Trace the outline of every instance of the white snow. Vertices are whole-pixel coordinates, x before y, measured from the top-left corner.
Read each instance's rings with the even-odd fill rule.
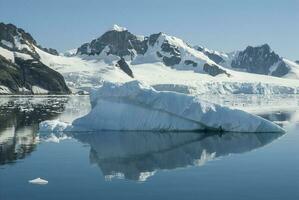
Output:
[[[127,28],[119,26],[120,25],[114,24],[111,30],[117,31],[120,32],[128,30],[127,29]]]
[[[1,43],[6,46],[10,48],[13,48],[13,44],[10,42],[5,40],[1,40]]]
[[[63,53],[61,56],[65,56],[69,57],[73,56],[77,54],[77,50],[78,50],[76,47],[75,49],[71,49]]]
[[[0,48],[0,55],[7,59],[7,60],[11,60],[9,61],[14,62],[14,53],[13,52],[8,50],[1,47]]]
[[[21,50],[25,49],[29,51],[29,52],[33,52],[32,48],[27,45],[29,44],[25,44],[21,43],[21,37],[20,33],[17,34],[19,34],[18,36],[14,36],[14,44],[17,49]],[[26,40],[25,42],[27,42]]]
[[[133,65],[144,64],[154,64],[163,60],[157,56],[157,52],[158,52],[164,56],[171,57],[169,53],[161,51],[161,47],[164,42],[166,42],[173,46],[178,47],[182,61],[178,64],[173,66],[172,68],[179,70],[185,70],[183,71],[189,70],[195,72],[204,73],[203,69],[203,65],[206,63],[216,65],[220,68],[222,68],[223,67],[217,65],[215,62],[210,59],[202,52],[196,50],[182,40],[176,37],[167,35],[168,34],[162,33],[161,33],[156,42],[153,46],[149,45],[149,47],[147,51],[144,55],[137,55],[135,59],[133,60],[131,64]],[[184,60],[191,60],[199,64],[198,65],[197,67],[189,66],[183,63]]]
[[[24,60],[29,60],[33,59],[32,56],[31,56],[28,54],[26,54],[18,52],[14,52],[15,57],[16,57],[20,58]]]
[[[49,92],[49,91],[38,86],[34,86],[36,85],[32,86],[32,90],[33,94],[48,94]]]
[[[290,71],[286,76],[285,74],[284,78],[288,78],[297,79],[298,81],[299,77],[299,64],[296,63],[287,59],[283,58],[283,61],[290,66]]]
[[[27,181],[32,184],[44,185],[49,183],[48,182],[48,181],[44,179],[40,178],[37,178],[35,179]]]
[[[217,130],[233,132],[280,132],[284,131],[279,126],[259,117],[240,110],[232,109],[203,101],[196,97],[172,92],[159,92],[150,87],[136,81],[126,83],[122,84],[104,83],[102,87],[92,92],[91,97],[91,101],[92,109],[90,113],[85,116],[74,121],[72,126],[87,128],[91,130],[156,130],[161,131],[182,130],[186,131],[195,130]]]
[[[24,87],[20,87],[22,88],[18,88],[18,91],[22,93],[27,93],[28,92],[29,94],[30,91]]]
[[[0,94],[11,94],[12,93],[8,87],[1,85],[0,86]]]

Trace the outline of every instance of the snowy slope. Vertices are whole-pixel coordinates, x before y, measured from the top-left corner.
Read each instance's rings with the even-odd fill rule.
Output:
[[[299,81],[299,64],[297,63],[284,58],[283,57],[283,61],[290,67],[290,69],[289,73],[283,76],[283,78],[287,78],[298,79]]]

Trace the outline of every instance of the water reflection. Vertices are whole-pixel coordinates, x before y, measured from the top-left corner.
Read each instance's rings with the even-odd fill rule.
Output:
[[[37,136],[38,126],[39,122],[46,120],[54,119],[64,111],[65,105],[68,101],[68,97],[1,97],[0,102],[0,164],[12,163],[16,160],[25,158],[29,154],[35,149],[37,140],[38,140]]]
[[[131,180],[144,181],[158,170],[168,170],[178,168],[184,168],[190,166],[198,166],[203,165],[208,161],[223,156],[234,153],[242,153],[250,151],[263,146],[282,136],[282,134],[266,133],[261,134],[227,133],[222,135],[206,133],[193,133],[189,132],[179,133],[178,132],[170,133],[130,132],[131,133],[117,132],[103,132],[99,133],[80,134],[74,137],[80,141],[89,144],[91,148],[90,153],[90,162],[98,165],[106,179],[118,178],[122,178]]]

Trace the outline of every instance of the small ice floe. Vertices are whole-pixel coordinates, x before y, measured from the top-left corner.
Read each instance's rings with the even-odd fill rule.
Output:
[[[58,120],[46,120],[48,121],[44,121],[39,124],[39,131],[42,132],[48,132],[57,133],[65,131],[70,125],[70,124],[63,122],[62,122]]]
[[[29,183],[34,184],[43,185],[48,184],[48,181],[40,178],[35,178],[37,179],[30,180],[28,181]]]

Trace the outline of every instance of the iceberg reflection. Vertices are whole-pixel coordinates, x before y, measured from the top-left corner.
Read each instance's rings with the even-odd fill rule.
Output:
[[[73,136],[80,141],[89,144],[91,148],[90,153],[90,162],[98,165],[106,179],[119,178],[141,181],[146,181],[148,177],[152,176],[157,170],[169,170],[179,168],[184,168],[190,166],[198,166],[203,165],[208,161],[218,157],[236,153],[242,153],[250,151],[263,146],[282,136],[284,134],[270,133],[247,134],[243,133],[227,133],[222,135],[209,133],[177,132],[158,133],[144,132],[103,132],[99,133],[81,134]]]

